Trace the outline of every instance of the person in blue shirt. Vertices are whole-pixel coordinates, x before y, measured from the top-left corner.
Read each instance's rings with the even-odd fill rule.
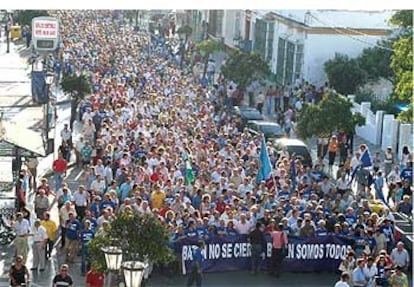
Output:
[[[353,270],[352,275],[353,286],[356,287],[362,287],[366,286],[368,282],[366,279],[366,277],[363,269],[365,264],[363,258],[362,260],[361,258],[357,260],[357,267]]]
[[[73,212],[69,212],[69,218],[66,222],[66,226],[65,237],[66,237],[65,244],[65,252],[67,256],[67,261],[70,262],[74,262],[74,260],[77,254],[78,239],[78,235],[81,228],[81,224],[80,223],[76,218]]]
[[[100,210],[103,210],[109,207],[113,208],[111,209],[114,210],[115,210],[116,206],[116,203],[113,202],[110,198],[110,197],[109,193],[106,193],[104,197],[104,199],[101,203],[100,206]]]
[[[194,221],[189,221],[187,229],[185,231],[185,235],[189,238],[193,238],[198,237],[198,233],[194,225]]]
[[[328,231],[326,227],[325,228],[326,224],[325,220],[319,220],[318,225],[316,229],[315,234],[317,236],[324,236],[328,235]]]
[[[88,259],[88,244],[94,237],[94,232],[91,228],[91,223],[89,220],[85,220],[83,230],[80,231],[79,236],[80,243],[81,247],[81,255],[82,259],[81,266],[81,271],[82,275],[84,275],[89,271],[90,267],[90,263]]]
[[[400,176],[403,181],[407,180],[410,184],[410,185],[412,184],[413,174],[413,170],[412,168],[413,162],[407,162],[407,166],[403,169],[402,168]]]
[[[200,241],[195,249],[193,249],[192,254],[193,259],[191,262],[190,270],[188,279],[187,283],[187,287],[193,286],[194,282],[195,282],[197,287],[201,287],[202,285],[202,281],[203,263],[205,259],[203,254],[202,251],[204,247],[204,242]]]
[[[233,221],[229,221],[227,224],[226,232],[228,236],[234,236],[238,235],[238,233],[236,229],[235,230]]]
[[[204,240],[207,235],[208,231],[206,226],[203,224],[203,220],[199,219],[197,219],[197,222],[196,231],[199,237],[199,238]]]
[[[100,196],[95,196],[94,199],[89,208],[89,210],[94,217],[98,217],[100,214],[100,200],[101,200]]]

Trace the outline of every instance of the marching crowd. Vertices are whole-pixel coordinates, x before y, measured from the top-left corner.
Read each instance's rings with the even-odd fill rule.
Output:
[[[87,243],[112,221],[117,213],[130,209],[159,216],[170,232],[172,242],[193,236],[205,241],[209,237],[242,234],[250,235],[252,241],[257,240],[258,231],[273,234],[273,245],[277,255],[274,261],[277,276],[280,272],[283,247],[291,236],[322,236],[330,234],[355,239],[353,249],[339,266],[344,282],[356,286],[408,286],[406,273],[410,265],[408,253],[396,236],[392,214],[386,209],[372,210],[368,202],[372,199],[372,188],[365,183],[366,175],[357,174],[354,184],[344,170],[335,181],[326,176],[321,161],[313,166],[304,166],[298,159],[292,158],[286,150],[277,151],[267,142],[267,148],[272,168],[271,184],[265,180],[255,181],[260,167],[261,138],[250,134],[244,128],[241,120],[230,113],[226,98],[227,85],[221,77],[216,82],[205,85],[200,84],[177,65],[168,49],[135,32],[131,27],[120,25],[109,11],[60,11],[55,15],[59,18],[63,43],[57,57],[64,73],[79,75],[83,73],[92,84],[93,92],[81,105],[79,120],[82,124],[82,133],[73,135],[68,125],[61,131],[62,143],[58,159],[53,163],[55,186],[49,186],[46,179],[42,179],[37,191],[34,211],[38,219],[29,224],[30,211],[17,214],[15,243],[17,259],[10,276],[13,284],[23,274],[15,271],[27,258],[29,233],[33,235],[33,269],[43,270],[53,248],[56,233],[60,230],[62,249],[67,256],[67,263],[72,263],[78,254],[82,256],[81,272],[87,276],[86,281],[91,287],[102,286],[104,275],[90,268],[87,258]],[[390,186],[397,208],[408,215],[412,216],[412,156],[410,152],[401,165],[404,174],[398,170],[400,163],[395,160],[390,170],[384,173],[387,162],[381,160],[374,179]],[[76,156],[76,164],[85,170],[77,190],[70,190],[63,179],[73,148]],[[55,196],[59,210],[59,223],[50,219],[49,210],[51,206],[49,195]],[[68,265],[64,265],[54,281],[55,286],[63,286],[62,281],[70,284],[71,278],[67,275]],[[365,146],[360,146],[356,152],[348,150],[352,163],[360,165],[360,156]]]

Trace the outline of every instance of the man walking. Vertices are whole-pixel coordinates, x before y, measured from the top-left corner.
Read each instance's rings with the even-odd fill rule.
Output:
[[[197,287],[201,287],[202,285],[202,264],[204,260],[204,255],[203,257],[202,251],[204,247],[204,242],[200,241],[198,244],[197,248],[192,251],[193,260],[188,279],[187,286],[188,287],[192,286],[195,280]]]
[[[36,219],[33,230],[33,243],[32,247],[33,253],[33,266],[30,270],[37,270],[38,266],[41,269],[38,271],[44,271],[45,269],[45,249],[47,242],[48,238],[46,230],[42,225],[41,227],[41,223],[40,219]]]
[[[249,240],[251,244],[251,273],[256,275],[258,271],[260,266],[261,255],[263,248],[264,244],[266,243],[264,234],[262,230],[261,229],[261,223],[257,222],[256,225],[255,229],[249,234]]]
[[[28,220],[24,218],[22,213],[20,212],[18,213],[17,214],[17,221],[15,222],[14,229],[16,236],[14,243],[15,245],[15,250],[16,256],[21,255],[23,258],[23,263],[24,265],[27,259],[28,247],[28,237],[30,229],[30,225]]]
[[[47,259],[51,257],[51,255],[53,248],[54,242],[56,237],[56,233],[58,229],[57,223],[50,219],[50,213],[45,211],[43,219],[41,222],[41,224],[45,229],[48,237],[47,242],[45,246],[45,258]]]
[[[65,175],[67,168],[67,162],[63,157],[61,153],[59,153],[58,159],[57,159],[53,162],[53,166],[55,185],[55,189],[56,191],[60,189],[62,185],[64,173]]]

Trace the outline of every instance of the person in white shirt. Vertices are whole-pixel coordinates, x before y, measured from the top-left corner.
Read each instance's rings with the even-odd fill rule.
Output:
[[[78,216],[79,220],[82,220],[84,218],[86,209],[88,205],[89,199],[89,194],[86,190],[85,192],[85,187],[84,185],[80,185],[79,188],[80,189],[73,194],[73,199],[75,203],[75,209]]]
[[[352,171],[355,170],[356,167],[362,164],[361,159],[361,154],[360,152],[356,152],[354,157],[352,157],[351,161],[351,165]]]
[[[102,175],[101,176],[103,179],[105,176],[105,168],[101,159],[99,159],[98,158],[97,163],[95,166],[95,170],[96,174]]]
[[[62,129],[60,134],[62,139],[63,140],[67,142],[71,149],[72,147],[72,131],[69,129],[68,124],[64,124],[64,128]]]
[[[341,279],[337,282],[336,283],[334,286],[335,287],[349,287],[350,285],[348,283],[350,279],[350,274],[347,272],[343,272],[341,275]]]
[[[237,222],[235,226],[235,228],[239,234],[249,234],[253,226],[250,222],[246,220],[246,214],[242,213],[240,216],[240,221]]]
[[[91,187],[92,190],[96,192],[100,195],[102,196],[104,194],[106,186],[105,182],[102,178],[101,175],[98,174],[96,177],[96,179],[92,182]]]
[[[366,287],[374,287],[375,285],[375,277],[378,271],[377,272],[377,268],[374,264],[374,259],[373,257],[369,257],[367,262],[364,267],[363,271],[367,281],[368,281],[368,285],[367,283]]]
[[[80,136],[78,141],[76,143],[75,148],[76,162],[78,167],[81,167],[82,162],[81,151],[84,146],[85,145],[83,136]]]
[[[27,259],[28,247],[28,241],[27,241],[30,229],[30,225],[28,220],[24,218],[22,213],[20,212],[18,213],[17,214],[17,219],[14,225],[14,232],[16,233],[16,237],[14,241],[15,249],[15,255],[21,255],[23,258],[23,262],[25,263]]]
[[[48,238],[46,230],[42,225],[41,227],[41,223],[40,219],[36,219],[32,232],[33,232],[33,243],[32,247],[33,255],[33,266],[30,270],[35,270],[40,269],[40,271],[44,271],[45,269],[45,249]]]

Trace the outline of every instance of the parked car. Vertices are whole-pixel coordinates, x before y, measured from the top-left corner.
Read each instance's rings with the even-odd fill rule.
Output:
[[[262,120],[264,119],[261,113],[256,109],[251,107],[245,106],[235,106],[233,109],[233,113],[237,116],[241,118],[242,124],[243,125],[242,128],[243,128],[247,125],[248,121],[253,120]]]
[[[285,136],[285,132],[283,130],[280,125],[274,122],[267,121],[253,120],[249,120],[247,124],[248,131],[254,135],[260,135],[262,132],[264,135],[266,140],[270,140],[284,137]]]
[[[274,148],[278,151],[282,150],[286,146],[287,150],[291,156],[293,155],[302,162],[303,165],[307,166],[312,167],[312,159],[308,146],[303,142],[297,139],[281,138],[280,139],[276,139],[274,142]]]

